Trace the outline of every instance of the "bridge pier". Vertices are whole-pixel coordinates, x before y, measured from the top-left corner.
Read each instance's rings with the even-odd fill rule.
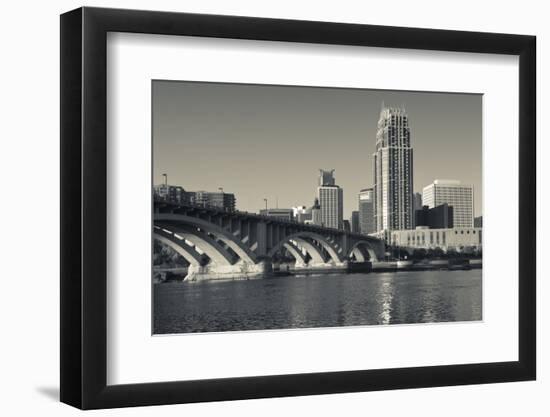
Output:
[[[349,265],[348,261],[338,262],[330,262],[332,261],[322,263],[309,261],[311,262],[306,264],[302,263],[296,263],[292,270],[301,273],[325,273],[345,271],[349,270]]]
[[[205,265],[190,265],[188,268],[188,273],[184,280],[189,281],[220,280],[244,280],[257,278],[261,278],[271,273],[272,269],[271,262],[262,261],[255,264],[251,264],[244,261],[240,261],[232,265],[223,265],[212,263]]]

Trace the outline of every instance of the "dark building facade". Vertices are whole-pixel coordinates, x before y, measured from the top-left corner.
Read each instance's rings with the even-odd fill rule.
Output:
[[[343,230],[347,232],[351,232],[351,228],[350,221],[348,220],[343,220]]]
[[[177,204],[190,204],[191,194],[193,193],[186,192],[183,187],[165,184],[157,185],[153,186],[153,191],[155,199]]]
[[[192,193],[191,202],[192,204],[204,207],[217,208],[222,210],[231,212],[235,211],[236,203],[235,195],[233,193],[200,191],[196,191]]]
[[[482,228],[483,226],[483,217],[481,216],[479,216],[474,218],[474,227],[477,227]]]
[[[360,233],[360,232],[359,211],[352,211],[352,214],[350,218],[351,230],[352,233]]]
[[[423,206],[421,210],[416,210],[415,215],[415,226],[426,226],[432,229],[440,229],[453,228],[453,208],[447,204],[443,204],[433,208],[429,208],[428,206]]]

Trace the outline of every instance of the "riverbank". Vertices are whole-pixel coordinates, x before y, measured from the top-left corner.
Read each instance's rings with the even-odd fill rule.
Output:
[[[466,259],[455,258],[451,259],[439,259],[423,260],[415,262],[409,260],[369,262],[349,262],[337,267],[329,267],[325,266],[315,267],[300,267],[296,268],[293,264],[277,264],[273,266],[273,270],[269,274],[256,276],[259,279],[269,277],[300,275],[337,274],[372,273],[394,272],[411,271],[436,271],[440,270],[445,271],[482,269],[482,259]],[[188,273],[187,268],[182,267],[178,268],[153,268],[153,283],[162,283],[184,281]],[[243,281],[252,278],[243,276]],[[229,278],[229,280],[238,280],[241,278]]]

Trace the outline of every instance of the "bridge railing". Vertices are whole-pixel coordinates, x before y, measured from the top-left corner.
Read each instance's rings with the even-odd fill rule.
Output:
[[[329,231],[333,233],[345,234],[359,238],[365,238],[376,239],[371,236],[346,231],[341,229],[331,228],[313,224],[309,224],[297,221],[296,219],[289,219],[281,217],[265,215],[221,207],[220,206],[204,204],[198,204],[190,202],[180,202],[170,201],[154,195],[154,203],[156,203],[180,208],[199,209],[212,211],[218,214],[229,214],[248,217],[271,222],[277,222],[304,227],[310,230],[314,230],[320,232],[325,232]]]

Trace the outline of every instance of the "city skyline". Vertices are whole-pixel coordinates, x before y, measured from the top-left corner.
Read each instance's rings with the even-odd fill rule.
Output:
[[[359,190],[373,186],[372,165],[376,139],[376,128],[381,105],[402,106],[404,102],[411,121],[411,143],[415,151],[413,192],[419,192],[436,179],[451,178],[475,186],[475,216],[481,216],[481,95],[430,93],[351,89],[153,81],[153,114],[154,184],[163,182],[162,174],[167,172],[170,184],[183,186],[186,190],[216,190],[220,187],[236,196],[237,210],[257,212],[264,207],[264,198],[268,199],[269,208],[288,208],[301,205],[312,206],[315,196],[318,169],[335,169],[336,184],[343,189],[344,219],[349,219],[352,212],[358,209],[357,198]],[[296,101],[301,103],[300,111],[296,109]]]

